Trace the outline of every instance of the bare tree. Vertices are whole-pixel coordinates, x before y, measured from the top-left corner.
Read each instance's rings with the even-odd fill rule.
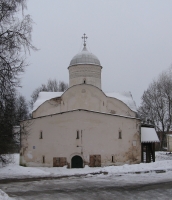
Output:
[[[157,131],[162,133],[162,137],[161,148],[163,147],[163,143],[165,139],[165,135],[171,130],[172,126],[172,74],[171,67],[170,69],[160,74],[160,75],[157,80],[155,80],[150,84],[148,88],[144,93],[142,97],[142,100],[141,105],[138,110],[139,115],[144,119],[148,119],[152,122],[155,127]]]
[[[54,79],[54,80],[49,79],[47,82],[47,84],[43,84],[39,87],[34,90],[31,96],[31,101],[29,102],[31,109],[33,109],[33,105],[36,101],[38,97],[40,92],[44,91],[49,92],[61,92],[65,91],[68,87],[68,84],[62,81],[59,81],[58,83],[58,81]]]
[[[54,80],[49,79],[46,86],[45,87],[47,91],[55,92],[59,91],[59,85],[58,81],[54,79]]]
[[[59,91],[62,92],[66,90],[67,90],[68,86],[68,84],[64,83],[66,82],[60,81],[59,84]]]
[[[19,125],[19,121],[22,120],[27,119],[29,115],[29,111],[28,104],[24,96],[21,95],[17,96],[17,97],[15,101],[15,125]]]
[[[31,50],[36,50],[36,48],[31,44],[32,20],[30,15],[26,15],[22,14],[22,19],[17,18],[17,14],[22,10],[23,12],[26,7],[26,0],[0,0],[0,163],[8,163],[8,159],[5,159],[5,154],[11,152],[15,140],[13,132],[13,127],[15,119],[15,88],[20,86],[20,81],[19,76],[24,70],[27,65],[26,58],[26,53]]]
[[[19,75],[23,72],[25,67],[27,66],[26,59],[23,52],[29,51],[31,49],[36,50],[36,48],[31,44],[32,20],[29,15],[23,16],[23,19],[20,21],[17,17],[16,19],[15,15],[19,10],[20,7],[25,8],[26,6],[25,0],[0,0],[0,79],[1,93],[5,90],[7,85],[10,84],[8,85],[18,86],[19,82],[18,74]]]
[[[8,159],[11,157],[5,155],[13,152],[15,144],[15,138],[13,134],[13,127],[15,119],[15,94],[11,92],[8,96],[6,95],[4,102],[3,100],[4,105],[2,106],[1,104],[0,121],[0,165],[2,165],[2,166],[9,163],[11,159]]]

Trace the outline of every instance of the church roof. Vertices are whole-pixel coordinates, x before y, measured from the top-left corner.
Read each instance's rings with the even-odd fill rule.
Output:
[[[99,60],[95,55],[91,53],[87,50],[86,46],[84,46],[83,50],[79,53],[73,57],[69,65],[69,67],[75,65],[84,64],[88,64],[99,65],[99,66],[101,65]]]
[[[131,119],[136,119],[140,120],[139,118],[135,117],[128,116],[124,115],[114,114],[103,112],[96,111],[92,110],[80,109],[72,109],[74,110],[62,111],[64,112],[49,114],[45,115],[32,118],[21,120],[20,121],[20,122],[34,119],[38,119],[51,116],[60,115],[73,112],[79,112],[77,111],[82,112],[86,112],[98,114],[107,115],[115,117],[119,117]]]
[[[115,98],[121,101],[129,107],[132,111],[137,112],[136,104],[135,103],[130,92],[120,92],[122,93],[117,92],[113,92],[111,93],[106,93],[104,94],[108,97]],[[46,101],[56,97],[60,97],[64,92],[40,92],[38,98],[36,102],[34,103],[32,112],[34,111],[42,104]]]
[[[133,99],[131,92],[112,92],[110,93],[105,93],[107,97],[110,97],[115,98],[121,101],[127,105],[132,111],[137,112],[137,109],[135,101]]]
[[[40,92],[36,101],[33,106],[33,108],[32,113],[34,111],[42,104],[46,101],[53,98],[58,97],[59,97],[64,93],[62,92]]]

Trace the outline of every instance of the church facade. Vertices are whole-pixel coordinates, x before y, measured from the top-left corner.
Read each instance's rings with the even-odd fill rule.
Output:
[[[34,106],[32,113],[32,118],[21,122],[21,139],[20,164],[26,166],[62,167],[66,165],[70,168],[81,168],[87,165],[91,167],[96,167],[112,165],[121,165],[125,163],[129,164],[136,163],[140,163],[142,158],[141,131],[141,121],[137,116],[137,112],[135,103],[130,92],[118,93],[104,93],[101,89],[101,75],[102,67],[98,58],[87,50],[84,36],[84,49],[72,59],[68,68],[69,72],[69,88],[64,92],[41,92]]]

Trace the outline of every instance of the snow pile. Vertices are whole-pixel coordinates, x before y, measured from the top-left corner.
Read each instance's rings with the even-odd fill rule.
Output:
[[[11,200],[15,198],[10,198],[7,194],[0,189],[0,200]]]
[[[156,157],[156,161],[161,161],[168,160],[172,160],[172,153],[171,153],[164,151],[157,151],[159,152],[155,152]]]
[[[133,99],[131,92],[113,92],[111,93],[106,93],[105,92],[106,96],[118,99],[119,100],[126,104],[132,111],[137,112],[137,109],[135,101]]]
[[[19,154],[13,154],[13,162],[8,165],[5,167],[0,168],[0,179],[9,178],[19,178],[23,177],[24,178],[34,177],[38,176],[36,177],[46,176],[48,175],[49,177],[50,173],[48,172],[43,172],[41,169],[37,168],[27,167],[19,166]]]
[[[106,171],[110,174],[118,174],[135,173],[146,173],[160,171],[172,171],[172,160],[167,160],[163,161],[160,161],[152,163],[143,163],[130,165],[126,164],[122,166],[117,166],[105,167],[105,171]]]
[[[35,103],[34,102],[32,113],[34,111],[42,104],[46,101],[56,97],[60,97],[63,93],[64,92],[40,92],[38,97]]]

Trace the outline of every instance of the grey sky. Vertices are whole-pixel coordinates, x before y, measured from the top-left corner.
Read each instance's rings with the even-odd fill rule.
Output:
[[[82,49],[82,42],[81,38],[84,32],[88,37],[88,49],[98,57],[103,67],[102,74],[102,88],[104,92],[119,91],[131,91],[132,95],[138,107],[141,101],[140,98],[152,80],[157,77],[159,73],[168,68],[172,62],[172,0],[163,0],[100,0],[28,0],[28,8],[26,12],[30,14],[35,23],[33,29],[33,44],[41,50],[32,53],[28,58],[30,65],[22,77],[22,83],[23,87],[21,92],[29,101],[32,91],[42,83],[46,83],[49,78],[54,78],[68,82],[68,68],[71,58]]]

